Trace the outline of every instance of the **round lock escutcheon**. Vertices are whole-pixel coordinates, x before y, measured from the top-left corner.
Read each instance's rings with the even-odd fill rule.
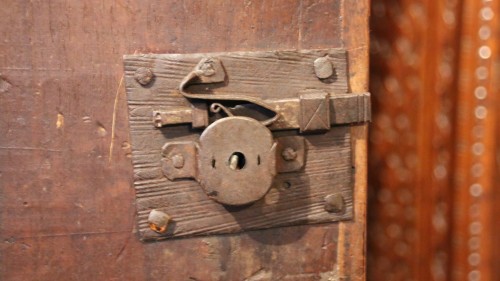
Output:
[[[210,198],[222,204],[229,205],[245,205],[260,199],[269,191],[276,173],[276,146],[271,131],[257,120],[246,117],[228,117],[216,121],[206,128],[200,137],[199,146],[198,179],[201,186]]]

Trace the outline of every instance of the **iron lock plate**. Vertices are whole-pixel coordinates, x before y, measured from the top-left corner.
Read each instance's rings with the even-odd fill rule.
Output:
[[[124,57],[125,79],[128,101],[138,227],[142,240],[158,240],[177,237],[228,233],[290,225],[330,222],[352,219],[353,215],[353,169],[351,155],[350,124],[370,121],[370,97],[368,93],[348,93],[347,53],[340,49],[321,50],[211,53],[205,54],[164,54],[128,55]]]

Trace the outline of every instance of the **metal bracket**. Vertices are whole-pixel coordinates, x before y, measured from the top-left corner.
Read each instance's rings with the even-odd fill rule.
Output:
[[[272,101],[267,101],[252,97],[238,94],[219,96],[208,93],[187,94],[186,89],[190,83],[204,84],[221,83],[226,79],[226,73],[220,59],[209,57],[201,60],[193,70],[186,75],[180,84],[179,90],[182,95],[190,100],[212,101],[211,111],[216,114],[222,109],[227,116],[235,116],[236,112],[218,102],[221,101],[244,102],[259,106],[272,112],[274,117],[260,122],[274,130],[296,129],[296,119],[298,115],[298,127],[301,133],[324,131],[328,130],[330,126],[348,123],[356,123],[370,121],[370,93],[352,94],[345,96],[335,96],[330,99],[330,94],[323,90],[311,89],[306,89],[300,92],[298,100]],[[198,107],[194,106],[167,111],[161,110],[153,110],[153,121],[156,127],[171,125],[191,123],[194,128],[202,128],[208,125],[208,113],[202,110],[207,108],[206,104],[202,106],[198,102]],[[343,115],[347,114],[350,118],[344,119],[330,113],[332,106],[334,114],[341,111]],[[287,102],[287,106],[281,106],[283,102]],[[361,98],[362,104],[358,103]],[[337,104],[337,100],[342,102]],[[277,124],[273,126],[275,120]],[[334,110],[340,108],[343,110]],[[345,107],[346,103],[349,107]]]
[[[208,127],[197,142],[168,142],[162,149],[162,172],[170,180],[190,178],[196,179],[202,186],[209,198],[226,205],[245,205],[261,199],[269,190],[275,175],[279,173],[299,171],[304,166],[305,148],[303,137],[297,136],[281,137],[274,140],[269,130],[254,120],[246,117],[232,117],[219,120]]]
[[[198,164],[199,142],[171,142],[165,144],[162,149],[162,172],[169,180],[184,179],[190,178],[193,179],[198,179]],[[276,153],[276,173],[283,173],[299,171],[304,166],[305,158],[305,147],[304,138],[300,136],[289,136],[287,137],[280,137],[275,139],[277,144]]]
[[[328,95],[327,102],[322,110],[323,114],[328,114],[329,117],[324,116],[322,120],[328,119],[331,126],[346,125],[367,122],[371,121],[371,114],[370,93],[354,93],[352,94],[342,94]],[[311,96],[306,95],[295,98],[287,98],[279,100],[263,100],[267,103],[277,112],[280,117],[272,124],[268,127],[274,131],[280,130],[301,129],[304,133],[307,122],[304,117],[304,113],[309,110]],[[204,128],[216,119],[214,116],[210,121],[208,110],[204,111],[194,109],[193,106],[186,106],[173,109],[157,108],[153,110],[153,121],[156,127],[160,128],[164,126],[186,124],[191,124],[193,128]],[[320,94],[325,92],[319,91]],[[203,122],[198,121],[203,119]]]

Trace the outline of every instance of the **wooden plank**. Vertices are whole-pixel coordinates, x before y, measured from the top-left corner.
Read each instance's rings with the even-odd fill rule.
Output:
[[[350,152],[350,139],[345,128],[337,128],[326,134],[309,136],[305,134],[307,155],[305,169],[297,173],[287,173],[278,176],[268,195],[260,201],[248,207],[232,211],[210,199],[195,180],[168,180],[161,173],[161,147],[170,142],[187,141],[197,141],[201,130],[190,130],[188,126],[175,126],[167,125],[160,129],[152,124],[153,109],[161,108],[168,116],[173,111],[190,110],[190,103],[179,92],[179,84],[194,68],[202,58],[212,57],[219,59],[222,63],[227,76],[224,85],[208,84],[189,87],[191,93],[202,93],[221,97],[238,95],[275,100],[271,105],[286,107],[287,115],[275,123],[294,122],[298,124],[299,110],[290,112],[290,106],[299,106],[298,102],[294,104],[292,99],[307,89],[323,90],[333,93],[333,120],[365,120],[367,116],[364,102],[359,105],[358,99],[350,99],[348,94],[334,94],[347,91],[346,70],[346,51],[335,49],[319,50],[251,52],[241,52],[194,54],[129,55],[124,58],[125,78],[130,114],[132,157],[134,164],[139,231],[144,240],[157,240],[172,237],[230,233],[288,225],[343,220],[352,218],[352,174]],[[171,228],[164,234],[158,234],[149,228],[147,218],[152,209],[164,212],[172,218]],[[327,56],[335,67],[335,74],[331,80],[319,80],[314,73],[314,60]],[[324,197],[330,194],[342,194],[346,205],[345,211],[337,214],[327,212],[324,208]],[[146,68],[150,69],[155,76],[149,85],[142,85],[136,79],[136,71]],[[282,188],[291,184],[294,188]],[[360,119],[359,111],[364,111]]]
[[[341,49],[324,49],[320,50],[286,50],[251,52],[208,53],[188,54],[152,54],[130,55],[124,56],[125,74],[125,79],[129,104],[133,105],[137,102],[141,104],[163,105],[183,98],[178,92],[180,83],[195,67],[201,59],[210,57],[217,58],[221,61],[226,74],[226,79],[224,83],[194,85],[189,86],[189,92],[206,94],[207,90],[212,95],[241,95],[266,99],[290,98],[297,97],[304,87],[340,94],[347,92],[346,63],[346,52]],[[314,72],[314,61],[322,57],[328,57],[334,67],[334,73],[330,79],[318,79]],[[145,87],[139,84],[134,78],[136,70],[142,67],[150,69],[154,75],[154,80]]]
[[[354,215],[354,220],[339,223],[338,264],[338,280],[345,280],[362,281],[366,280],[366,266],[367,262],[366,257],[366,240],[368,236],[366,228],[368,180],[367,181],[368,172],[367,168],[368,156],[367,143],[368,125],[351,126],[352,153],[353,151],[353,165],[355,169],[354,199],[355,203]],[[369,51],[369,29],[370,1],[347,0],[344,4],[344,14],[349,15],[343,23],[343,30],[345,47],[349,52],[349,84],[352,92],[364,92],[368,90],[368,86],[369,68],[364,64],[368,61]]]
[[[278,174],[270,191],[263,199],[246,208],[228,209],[208,198],[198,183],[191,179],[170,181],[161,174],[160,149],[152,150],[150,145],[146,145],[137,150],[132,150],[136,177],[135,184],[136,190],[139,231],[145,240],[198,235],[239,232],[243,230],[260,229],[287,225],[316,223],[350,219],[353,213],[351,149],[350,136],[346,128],[336,128],[325,134],[305,137],[307,156],[305,168],[299,172]],[[153,209],[163,211],[171,217],[175,224],[174,230],[166,235],[157,234],[149,228],[147,221],[148,214]],[[330,194],[341,194],[345,202],[345,211],[340,213],[330,213],[325,210],[324,197]],[[149,139],[151,134],[145,131],[141,136]],[[168,131],[160,136],[161,139],[164,134],[175,136],[174,132]],[[140,165],[135,160],[135,155],[140,155]],[[132,130],[133,144],[136,137]]]

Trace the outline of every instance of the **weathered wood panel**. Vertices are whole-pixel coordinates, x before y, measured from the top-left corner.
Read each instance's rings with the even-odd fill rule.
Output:
[[[159,239],[166,236],[157,234],[148,227],[147,218],[151,209],[158,209],[168,214],[175,220],[175,227],[170,234],[176,236],[190,236],[204,234],[228,233],[287,225],[316,223],[350,219],[353,211],[353,186],[350,136],[347,128],[336,128],[325,134],[306,137],[307,160],[304,169],[299,172],[278,174],[270,191],[263,199],[246,208],[230,212],[222,205],[215,202],[208,197],[195,180],[182,180],[170,181],[161,174],[161,145],[152,150],[150,145],[142,147],[132,153],[134,161],[141,159],[134,166],[143,173],[154,175],[155,179],[140,177],[135,180],[139,226],[139,230],[145,239]],[[330,194],[341,194],[345,203],[345,210],[339,213],[330,213],[325,210],[324,197]],[[191,135],[193,139],[197,137],[196,133],[191,132],[186,128],[181,136]],[[166,141],[176,140],[175,132],[167,130],[166,134],[171,136]],[[149,132],[147,137],[151,139],[153,134]],[[151,130],[156,130],[151,124]],[[160,134],[159,139],[165,139]]]
[[[139,231],[143,240],[173,237],[239,232],[243,230],[260,229],[286,225],[327,222],[352,218],[352,198],[353,172],[351,160],[351,145],[347,127],[332,128],[327,134],[303,135],[306,143],[306,165],[300,172],[278,174],[269,193],[263,199],[250,206],[232,211],[208,198],[198,182],[191,179],[170,181],[161,172],[161,149],[165,143],[183,141],[197,141],[202,130],[192,129],[188,126],[165,126],[159,129],[152,123],[153,109],[161,109],[170,112],[184,106],[190,107],[190,103],[179,91],[180,83],[204,57],[213,57],[221,60],[226,76],[224,83],[195,85],[189,87],[189,93],[209,93],[210,97],[240,96],[258,98],[272,107],[268,100],[297,100],[300,93],[307,89],[323,90],[334,97],[347,91],[346,52],[340,49],[321,50],[250,52],[190,54],[125,55],[125,82],[130,113],[130,130],[135,177],[134,184],[136,189]],[[152,208],[166,213],[174,220],[166,235],[156,233],[149,228],[147,219]],[[333,77],[322,81],[314,74],[314,60],[325,56],[329,58],[335,70]],[[330,194],[341,194],[346,205],[345,210],[338,213],[327,212],[324,208],[324,197]],[[155,77],[146,87],[135,80],[136,71],[143,68],[150,69]],[[335,120],[343,118],[352,107],[348,107],[340,100],[336,107]],[[296,130],[281,133],[288,135],[298,134]],[[276,122],[284,122],[289,117],[281,117]],[[294,113],[296,118],[300,115],[298,110]]]
[[[367,1],[182,1],[84,1],[4,1],[0,10],[0,101],[1,113],[0,132],[0,185],[0,280],[196,280],[307,280],[337,278],[363,279],[364,179],[364,160],[360,157],[355,164],[357,168],[355,218],[353,222],[312,226],[291,227],[219,237],[199,238],[147,244],[140,243],[134,229],[133,178],[128,135],[127,114],[123,80],[122,55],[136,53],[191,53],[196,52],[341,47],[348,49],[350,85],[355,92],[366,92],[367,24]],[[355,139],[362,142],[364,138],[362,134]],[[341,18],[341,10],[349,14]],[[359,152],[365,151],[360,143]]]
[[[155,105],[170,104],[167,102],[176,97],[180,83],[193,69],[203,57],[214,57],[220,59],[222,63],[228,79],[222,86],[218,84],[213,86],[209,84],[193,85],[189,87],[190,92],[206,92],[207,87],[211,93],[221,95],[242,95],[264,99],[275,99],[297,97],[299,92],[306,87],[339,94],[346,93],[348,89],[347,77],[346,52],[341,49],[328,49],[326,50],[313,50],[293,51],[281,50],[262,52],[203,53],[195,54],[170,54],[128,55],[124,57],[125,71],[129,99],[130,103],[136,102],[149,102]],[[329,58],[335,70],[333,76],[325,81],[318,79],[314,72],[314,60],[325,56]],[[150,68],[156,78],[146,87],[139,86],[133,78],[135,71],[141,67]],[[178,94],[176,98],[184,98]]]

